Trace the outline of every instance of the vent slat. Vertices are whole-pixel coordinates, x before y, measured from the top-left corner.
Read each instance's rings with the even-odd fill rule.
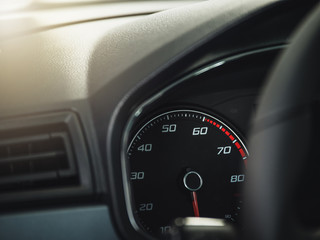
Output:
[[[49,152],[36,154],[24,155],[13,157],[1,158],[0,156],[0,166],[4,163],[8,163],[21,162],[34,160],[41,159],[56,157],[63,156],[67,154],[65,152],[61,150],[62,151]],[[1,174],[0,177],[1,179]]]
[[[18,185],[29,184],[30,186],[34,185],[37,181],[41,182],[44,179],[48,180],[52,180],[57,179],[58,175],[57,172],[48,172],[50,173],[45,173],[34,175],[23,175],[11,177],[7,177],[7,178],[1,180],[0,188],[0,190],[3,185],[10,184],[14,183]]]
[[[0,148],[6,146],[4,147],[11,145],[24,143],[42,141],[48,140],[50,139],[50,135],[48,134],[40,134],[36,135],[30,135],[18,137],[14,137],[10,138],[9,137],[4,139],[0,139]]]

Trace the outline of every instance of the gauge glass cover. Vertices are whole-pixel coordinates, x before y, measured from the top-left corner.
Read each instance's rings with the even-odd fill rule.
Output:
[[[175,218],[192,216],[224,218],[232,222],[238,222],[242,201],[241,195],[243,182],[245,181],[245,172],[248,155],[247,149],[235,130],[218,116],[199,111],[187,109],[179,109],[161,113],[147,121],[135,132],[131,134],[131,140],[126,153],[131,193],[130,200],[134,214],[135,220],[141,228],[155,236],[159,237],[170,230],[170,225]]]

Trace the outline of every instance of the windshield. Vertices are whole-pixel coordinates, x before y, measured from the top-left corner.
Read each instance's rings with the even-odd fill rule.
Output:
[[[80,5],[86,5],[99,3],[114,2],[134,2],[131,0],[0,0],[0,12],[4,12],[17,11],[24,10],[50,8],[67,6]],[[134,0],[135,2],[142,1],[140,2],[147,1],[160,1],[158,0]],[[174,0],[177,1],[187,1],[189,0]],[[172,1],[170,0],[160,0],[163,1]],[[189,1],[194,1],[195,0],[191,0]],[[201,1],[203,0],[198,0]]]

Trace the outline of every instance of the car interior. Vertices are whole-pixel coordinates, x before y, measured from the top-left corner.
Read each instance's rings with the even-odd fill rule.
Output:
[[[78,240],[123,239],[204,240],[243,239],[247,240],[320,239],[320,196],[317,191],[320,182],[317,150],[320,115],[319,106],[320,4],[315,0],[173,0],[118,1],[98,0],[2,0],[0,4],[0,240]]]

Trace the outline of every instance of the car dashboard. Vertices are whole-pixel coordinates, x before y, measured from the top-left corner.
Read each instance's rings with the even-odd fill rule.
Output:
[[[195,216],[224,219],[241,231],[244,223],[242,218],[243,190],[246,177],[246,167],[250,162],[249,134],[259,101],[260,92],[279,56],[290,44],[292,34],[317,1],[229,1],[120,2],[54,6],[50,9],[42,5],[29,10],[5,13],[0,19],[0,239],[168,239],[167,235],[175,218]],[[306,224],[311,225],[320,221],[317,216],[307,213],[304,217]],[[305,211],[317,211],[312,206]]]

